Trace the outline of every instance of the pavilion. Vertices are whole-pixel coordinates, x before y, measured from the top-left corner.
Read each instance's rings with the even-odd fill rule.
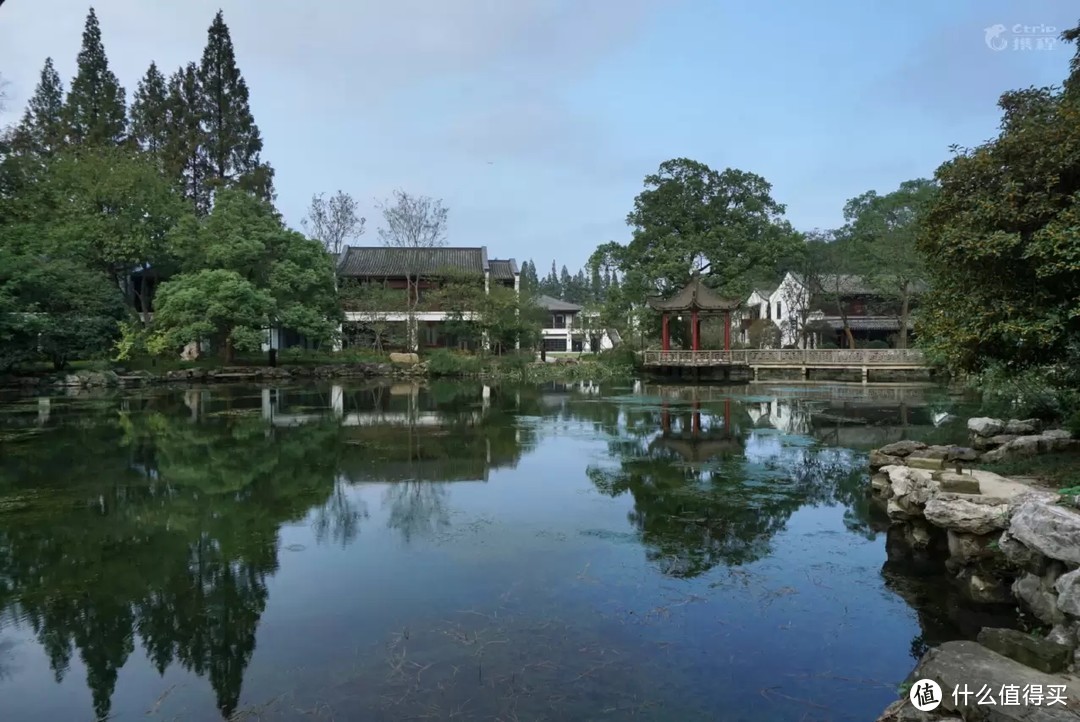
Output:
[[[695,273],[687,284],[671,297],[666,299],[656,296],[647,298],[648,306],[661,313],[662,321],[662,351],[670,351],[670,315],[675,314],[681,319],[682,313],[690,313],[691,349],[695,351],[700,350],[700,325],[702,315],[722,313],[724,318],[724,351],[730,351],[731,335],[731,312],[741,306],[741,300],[737,298],[723,298],[703,283],[700,274]]]

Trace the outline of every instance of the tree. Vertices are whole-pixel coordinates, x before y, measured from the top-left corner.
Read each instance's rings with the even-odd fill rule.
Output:
[[[154,155],[163,154],[169,143],[173,125],[169,104],[169,89],[165,78],[152,61],[145,76],[139,81],[130,110],[130,122],[131,138],[144,150]]]
[[[400,290],[387,288],[383,284],[347,278],[340,281],[339,294],[344,310],[359,313],[363,320],[345,329],[348,345],[366,347],[380,352],[390,348],[403,348],[408,344],[407,334],[399,332],[402,326],[400,321],[390,320],[394,314],[407,311],[409,305],[404,294]]]
[[[24,115],[13,136],[13,147],[18,152],[46,156],[56,152],[62,145],[66,135],[63,116],[64,106],[64,92],[62,82],[53,64],[52,58],[47,58],[41,72],[40,79],[30,100]]]
[[[621,272],[623,309],[627,313],[649,295],[666,295],[677,291],[697,272],[720,294],[743,297],[749,290],[752,275],[764,268],[774,268],[798,246],[799,237],[782,217],[785,208],[771,197],[771,185],[759,175],[731,168],[718,172],[702,163],[684,158],[662,162],[657,172],[645,177],[645,189],[637,196],[626,222],[633,228],[633,238],[627,246],[612,241],[598,247],[589,262],[616,268]]]
[[[64,368],[72,358],[95,358],[111,345],[124,311],[123,300],[119,289],[108,284],[105,277],[70,259],[51,259],[44,263],[38,254],[18,253],[0,244],[0,370],[6,370],[17,364],[43,359],[52,363],[57,370]]]
[[[589,291],[590,300],[595,303],[602,303],[605,299],[606,287],[598,265],[590,264]],[[610,280],[610,272],[607,280]]]
[[[183,277],[209,270],[229,271],[236,274],[260,294],[265,294],[272,303],[266,314],[274,324],[300,333],[316,344],[333,341],[340,318],[333,263],[321,244],[285,227],[273,206],[250,193],[238,190],[221,190],[217,195],[212,213],[203,219],[186,219],[172,235],[172,251],[179,260]],[[231,292],[251,302],[246,308],[248,322],[238,324],[242,334],[232,340],[247,343],[246,331],[255,321],[249,310],[262,308],[246,290],[235,287]],[[164,337],[174,341],[179,335],[190,336],[193,326],[182,313],[179,321],[167,322],[186,330],[181,333],[167,329]],[[222,332],[223,327],[218,325],[217,341],[227,341],[234,336],[232,331]],[[228,358],[238,345],[233,343],[221,348]],[[205,278],[197,283],[189,282],[185,288],[202,288],[207,282]],[[168,350],[170,344],[158,344],[158,351]],[[159,326],[159,314],[155,313],[154,328]],[[189,304],[184,308],[199,308]]]
[[[338,190],[336,194],[327,199],[324,194],[313,195],[307,216],[303,221],[303,226],[308,235],[322,243],[330,253],[339,254],[350,239],[357,238],[363,234],[366,218],[357,215],[357,204],[351,195]]]
[[[123,141],[126,129],[125,91],[109,67],[102,41],[100,28],[95,11],[91,8],[86,19],[81,50],[78,56],[78,71],[71,84],[64,111],[69,141],[74,145],[117,145]]]
[[[899,189],[882,196],[872,190],[848,201],[844,210],[847,227],[845,233],[857,249],[865,267],[864,277],[877,293],[887,301],[890,311],[896,313],[899,323],[898,347],[906,348],[911,305],[914,295],[922,289],[926,275],[924,259],[916,247],[916,235],[920,216],[928,206],[938,188],[932,180],[918,179],[902,183]]]
[[[1080,225],[1080,50],[1078,46],[1063,90],[1044,88],[1006,92],[1000,99],[1002,118],[999,136],[977,148],[953,148],[956,156],[939,167],[935,176],[941,187],[930,206],[918,234],[917,246],[925,255],[932,288],[922,301],[919,319],[920,337],[933,354],[958,371],[978,371],[995,362],[1015,367],[1064,362],[1075,366],[1080,338],[1080,238],[1074,230]],[[1080,36],[1080,26],[1062,33],[1063,40],[1076,43]]]
[[[164,165],[167,173],[178,180],[185,197],[191,201],[199,214],[209,213],[211,202],[207,163],[205,156],[206,151],[199,107],[201,100],[201,92],[196,64],[191,63],[174,73],[169,82],[167,109],[171,129],[164,147]]]
[[[539,293],[540,285],[539,277],[538,279],[535,263],[531,260],[523,262],[520,272],[520,288],[522,293],[531,294],[535,294]]]
[[[378,230],[379,237],[387,246],[421,248],[431,248],[444,246],[446,242],[448,211],[441,201],[425,196],[414,196],[402,190],[398,190],[393,193],[393,198],[382,203],[378,207],[382,212],[385,226]]]
[[[263,141],[250,109],[248,88],[236,64],[234,49],[229,31],[219,9],[208,31],[208,39],[197,74],[200,100],[198,107],[205,150],[203,158],[206,164],[205,177],[211,188],[238,188],[251,192],[268,201],[273,198],[273,169],[260,160]]]
[[[259,351],[264,330],[270,323],[274,308],[274,299],[266,290],[260,289],[237,272],[219,269],[181,275],[162,284],[158,292],[155,305],[154,333],[148,345],[155,352],[176,351],[189,343],[209,340],[222,351],[223,360],[228,364],[234,360],[236,351]]]

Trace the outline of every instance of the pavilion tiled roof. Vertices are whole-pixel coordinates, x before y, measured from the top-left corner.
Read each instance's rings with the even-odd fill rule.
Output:
[[[472,273],[481,274],[488,268],[487,247],[400,248],[396,247],[350,247],[343,252],[338,262],[338,274],[342,276],[386,278],[412,275],[433,276],[448,273]]]
[[[518,273],[517,262],[513,259],[491,259],[488,261],[492,280],[512,281]]]
[[[696,308],[704,311],[733,310],[741,305],[741,300],[736,298],[722,298],[716,292],[704,285],[700,276],[696,275],[685,286],[672,296],[666,299],[654,296],[647,299],[649,306],[658,311],[682,311]]]

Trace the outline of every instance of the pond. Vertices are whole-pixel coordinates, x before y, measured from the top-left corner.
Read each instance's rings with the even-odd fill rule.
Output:
[[[877,717],[926,646],[973,634],[965,610],[937,578],[887,560],[887,522],[875,516],[865,495],[867,449],[903,437],[947,439],[960,432],[947,415],[951,402],[932,389],[870,386],[601,387],[591,384],[522,389],[460,383],[259,388],[226,387],[8,399],[0,412],[0,719],[21,720],[680,720],[868,720]]]

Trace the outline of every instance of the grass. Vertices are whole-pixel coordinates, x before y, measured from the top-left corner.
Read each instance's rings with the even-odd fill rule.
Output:
[[[980,468],[1006,476],[1016,476],[1033,477],[1054,488],[1067,489],[1080,486],[1080,451],[1067,451],[1055,453],[1036,455],[1031,457],[1000,462],[999,463],[978,465]]]

